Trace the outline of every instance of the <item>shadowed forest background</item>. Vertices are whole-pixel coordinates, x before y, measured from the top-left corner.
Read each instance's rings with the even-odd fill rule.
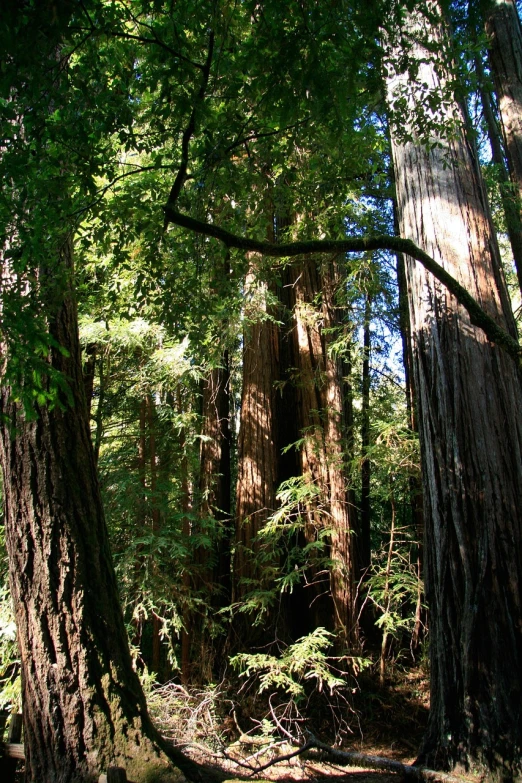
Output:
[[[115,759],[139,782],[173,757],[165,740],[221,757],[243,747],[254,769],[259,747],[298,747],[312,733],[338,748],[387,748],[401,738],[404,755],[439,770],[481,773],[487,779],[517,780],[521,769],[520,497],[522,425],[519,337],[522,270],[522,36],[517,4],[510,2],[428,3],[271,2],[86,2],[9,3],[1,23],[2,199],[0,338],[3,501],[0,606],[0,709],[24,711],[28,780],[92,780]]]

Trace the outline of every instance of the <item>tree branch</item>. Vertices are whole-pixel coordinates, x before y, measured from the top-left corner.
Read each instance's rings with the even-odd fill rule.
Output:
[[[516,363],[518,368],[522,371],[522,349],[517,340],[491,318],[465,288],[439,264],[412,241],[397,236],[383,235],[364,237],[354,237],[341,240],[321,240],[301,241],[284,244],[274,244],[236,235],[216,225],[203,222],[174,210],[168,202],[165,208],[165,221],[200,234],[217,239],[230,248],[256,252],[275,258],[302,256],[315,253],[345,253],[381,250],[388,250],[405,254],[420,262],[438,281],[442,283],[468,313],[471,323],[482,329],[490,341],[495,343],[511,356]]]
[[[406,765],[399,762],[381,757],[354,752],[341,751],[321,742],[310,733],[309,738],[303,750],[315,748],[329,756],[341,766],[358,766],[368,769],[383,770],[402,775],[406,778],[422,781],[431,781],[437,783],[463,783],[464,778],[414,765]]]
[[[174,57],[182,61],[199,70],[204,71],[204,65],[190,59],[171,47],[156,36],[152,38],[137,34],[133,34],[121,31],[115,31],[108,29],[102,29],[100,32],[108,37],[130,40],[149,45],[150,44],[156,45],[168,52]]]
[[[68,217],[75,217],[88,211],[101,202],[105,194],[119,181],[130,176],[134,176],[141,173],[151,171],[159,171],[163,169],[169,169],[173,168],[169,164],[160,165],[154,164],[147,166],[142,166],[138,165],[130,171],[125,172],[115,177],[106,185],[97,191],[97,194],[93,201],[69,214]],[[129,164],[119,164],[122,165],[131,165]]]
[[[241,138],[238,138],[224,149],[224,156],[233,150],[251,141],[258,141],[258,140],[275,136],[285,133],[309,122],[311,117],[308,117],[304,119],[285,127],[275,130],[263,132],[253,132],[250,134]]]
[[[384,771],[401,775],[406,779],[431,783],[464,783],[466,778],[414,765],[409,765],[393,760],[382,757],[355,752],[341,751],[322,742],[309,732],[307,732],[308,736],[306,743],[296,750],[287,754],[282,755],[254,768],[230,758],[234,763],[251,769],[253,773],[258,774],[276,764],[287,761],[310,750],[316,749],[340,766],[351,766]]]
[[[179,169],[169,195],[167,203],[169,210],[165,210],[164,232],[167,228],[170,220],[169,215],[177,200],[187,176],[187,171],[189,159],[189,147],[190,141],[195,130],[197,112],[204,99],[208,84],[213,55],[214,43],[214,32],[211,30],[209,38],[209,46],[206,60],[202,70],[202,78],[200,88],[194,103],[190,117],[182,138],[181,160]]]

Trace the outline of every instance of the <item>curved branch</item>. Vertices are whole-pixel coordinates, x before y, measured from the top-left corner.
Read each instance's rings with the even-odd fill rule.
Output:
[[[208,84],[212,62],[214,46],[214,32],[210,31],[208,50],[206,60],[202,70],[202,78],[200,88],[196,97],[188,123],[182,138],[181,160],[179,169],[169,195],[167,205],[170,206],[170,211],[165,210],[164,232],[167,228],[170,219],[169,214],[178,198],[182,188],[187,178],[187,174],[189,159],[189,147],[191,139],[196,127],[196,118],[199,107],[203,103]]]
[[[385,250],[406,254],[420,262],[437,280],[443,284],[468,313],[471,323],[482,329],[490,341],[495,343],[511,356],[522,371],[522,348],[516,340],[492,318],[483,309],[465,288],[439,264],[412,241],[401,237],[386,235],[347,238],[343,240],[321,240],[301,241],[284,244],[273,244],[236,235],[216,225],[203,222],[178,212],[167,204],[165,208],[166,221],[203,235],[217,239],[230,248],[257,252],[267,256],[279,258],[299,256],[316,253],[344,253]]]

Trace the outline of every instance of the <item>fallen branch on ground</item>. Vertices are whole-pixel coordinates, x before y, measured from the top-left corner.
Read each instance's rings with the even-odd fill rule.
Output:
[[[315,738],[312,734],[308,733],[309,738],[305,746],[306,749],[315,748],[330,756],[341,766],[357,766],[365,768],[386,771],[402,775],[406,778],[422,781],[431,781],[435,783],[463,783],[466,778],[414,765],[407,765],[400,762],[382,757],[353,752],[340,751]]]
[[[389,772],[400,775],[410,780],[425,781],[432,783],[465,783],[467,779],[461,776],[457,776],[415,765],[409,765],[393,760],[382,757],[370,755],[352,751],[341,751],[322,742],[308,731],[308,739],[304,745],[290,753],[279,756],[261,765],[253,767],[249,764],[244,763],[228,757],[232,761],[240,766],[250,769],[253,774],[257,774],[276,764],[287,761],[310,750],[318,750],[341,766],[350,766]]]

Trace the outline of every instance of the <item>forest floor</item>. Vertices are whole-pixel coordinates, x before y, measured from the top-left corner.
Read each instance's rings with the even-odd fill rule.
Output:
[[[202,691],[190,694],[179,685],[156,689],[151,705],[165,735],[177,740],[184,752],[197,763],[219,768],[227,781],[251,780],[284,783],[345,783],[390,783],[397,780],[397,776],[356,766],[342,766],[331,762],[315,748],[285,761],[284,757],[298,749],[298,743],[273,728],[277,711],[258,712],[255,718],[253,705],[239,699],[237,705],[222,691]],[[342,706],[329,702],[327,710],[307,717],[306,726],[318,739],[343,751],[350,751],[410,764],[414,763],[426,725],[429,706],[429,686],[426,674],[420,667],[414,669],[394,672],[384,686],[379,686],[371,676],[362,676],[352,702],[342,712]],[[300,716],[293,722],[280,723],[280,729],[287,727],[294,736],[298,730],[305,736]],[[229,713],[223,717],[223,704],[228,704]],[[173,715],[179,716],[174,724]],[[177,702],[168,704],[170,698]],[[179,723],[180,714],[183,727]]]

